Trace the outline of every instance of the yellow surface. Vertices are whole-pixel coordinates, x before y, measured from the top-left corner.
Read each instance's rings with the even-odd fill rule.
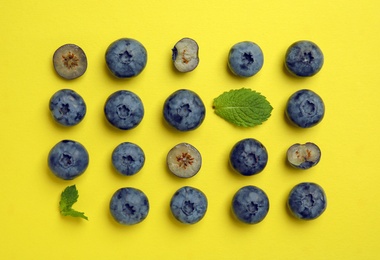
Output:
[[[380,88],[379,65],[380,2],[375,0],[353,1],[265,1],[243,0],[145,1],[69,1],[1,1],[0,31],[1,137],[0,255],[4,259],[379,259],[380,219],[379,200],[379,102]],[[223,92],[241,87],[252,88],[266,96],[274,108],[271,118],[261,126],[248,129],[235,127],[215,115],[212,109],[212,100]],[[197,130],[186,133],[175,132],[164,124],[161,107],[168,95],[180,88],[192,89],[200,95],[207,108],[205,121]],[[138,77],[126,80],[115,80],[106,69],[103,53],[111,42],[122,37],[132,37],[143,43],[149,53],[147,67]],[[47,166],[47,155],[51,147],[61,139],[74,139],[85,145],[90,155],[90,164],[85,174],[73,181],[61,181],[52,175]],[[103,106],[109,94],[122,89],[131,90],[140,96],[145,106],[145,116],[138,128],[123,132],[108,126],[103,113]],[[318,182],[327,192],[328,208],[320,218],[307,222],[297,220],[290,216],[285,207],[286,196],[294,185],[306,181]],[[313,129],[298,129],[289,125],[284,118],[284,108],[289,95],[302,88],[308,88],[320,94],[326,105],[325,119]],[[111,195],[119,188],[125,186],[140,188],[149,196],[151,208],[147,219],[138,225],[127,227],[116,224],[109,214],[108,205]],[[313,40],[325,54],[325,63],[320,73],[311,78],[300,79],[289,76],[283,69],[284,54],[289,44],[301,39]],[[256,185],[266,192],[270,200],[270,211],[263,222],[252,226],[240,224],[230,214],[230,203],[234,193],[244,185]],[[244,177],[232,172],[228,165],[228,155],[235,142],[247,137],[257,138],[268,148],[269,160],[266,169],[257,176]],[[184,185],[196,186],[207,195],[209,203],[207,214],[201,222],[191,226],[180,225],[170,214],[169,202],[173,192]],[[71,129],[60,127],[50,118],[48,102],[53,93],[63,88],[72,88],[85,98],[88,110],[84,121]],[[263,68],[256,76],[246,79],[235,78],[227,69],[226,58],[231,45],[244,40],[252,40],[262,47],[265,59]],[[190,179],[179,179],[169,173],[165,165],[166,153],[178,142],[189,142],[199,149],[203,157],[203,165],[199,174]],[[57,48],[66,43],[75,43],[83,48],[88,58],[88,71],[79,79],[67,82],[57,76],[52,65],[52,55]],[[127,178],[117,175],[111,166],[111,151],[122,141],[136,142],[146,153],[146,163],[140,174]],[[294,142],[317,142],[323,153],[320,164],[307,171],[296,171],[285,164],[285,152]],[[200,45],[200,65],[188,74],[175,73],[171,63],[171,48],[181,37],[192,37]],[[58,208],[60,193],[67,186],[76,183],[80,196],[74,208],[85,212],[90,221],[60,216]]]

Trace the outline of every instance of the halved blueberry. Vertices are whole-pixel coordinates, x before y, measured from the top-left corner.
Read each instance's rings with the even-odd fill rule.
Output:
[[[69,80],[77,78],[83,75],[87,68],[87,59],[85,54],[83,50],[78,46],[74,44],[65,44],[56,50],[53,56],[53,64],[54,68],[58,75],[64,78]]]
[[[313,143],[309,142],[308,142],[304,144],[295,144],[290,147],[289,148],[287,152],[287,160],[291,166],[292,166],[299,169],[308,169],[316,165],[320,161],[321,155],[321,151],[317,145]]]
[[[174,48],[172,50],[172,57],[173,63],[176,69],[180,72],[189,72],[193,70],[198,66],[199,62],[198,52],[199,48],[197,43],[192,39],[188,38],[183,38],[175,44]]]
[[[167,165],[170,171],[175,175],[182,178],[188,178],[192,177],[198,173],[201,167],[202,163],[202,158],[200,153],[195,147],[190,144],[186,143],[180,143],[175,146],[171,149],[167,155]]]

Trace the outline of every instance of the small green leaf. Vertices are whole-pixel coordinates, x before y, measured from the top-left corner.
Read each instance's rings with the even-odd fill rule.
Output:
[[[269,118],[273,109],[269,102],[267,101],[265,97],[258,92],[250,89],[243,88],[236,90],[230,90],[229,92],[225,92],[218,97],[214,99],[213,106],[216,114],[224,119],[229,122],[238,126],[247,127],[252,127],[261,124]]]
[[[59,204],[60,208],[60,213],[64,216],[80,217],[85,219],[88,220],[87,216],[85,216],[83,212],[79,212],[73,209],[72,208],[73,204],[78,200],[79,195],[75,185],[73,185],[65,188],[65,189],[61,194],[61,199]]]

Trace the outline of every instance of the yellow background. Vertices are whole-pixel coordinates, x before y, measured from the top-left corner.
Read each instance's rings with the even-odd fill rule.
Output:
[[[2,0],[0,21],[1,149],[0,249],[1,259],[344,259],[379,259],[380,217],[379,130],[380,96],[379,55],[380,2],[375,0],[357,1],[336,0],[304,1],[299,0],[289,1],[226,0],[162,1],[6,1]],[[274,108],[271,118],[260,126],[247,129],[235,127],[214,114],[212,100],[225,91],[242,87],[251,88],[265,95]],[[180,88],[188,88],[198,93],[206,105],[206,117],[201,127],[192,132],[182,133],[168,128],[162,118],[162,103],[171,93]],[[105,66],[104,53],[110,43],[121,37],[135,38],[144,44],[148,52],[148,63],[143,73],[133,79],[119,80],[112,77]],[[47,155],[52,146],[62,139],[71,139],[81,142],[90,153],[90,164],[84,175],[72,181],[61,181],[52,175],[47,166]],[[113,128],[106,122],[103,111],[104,102],[110,94],[123,88],[139,94],[145,106],[145,115],[141,124],[132,131],[120,131]],[[285,204],[288,193],[293,186],[304,181],[316,182],[324,188],[328,198],[328,208],[320,218],[307,222],[294,219],[287,211]],[[109,198],[118,188],[127,186],[139,188],[147,194],[151,207],[147,219],[136,226],[122,226],[113,221],[108,210]],[[307,87],[323,97],[326,108],[325,119],[318,125],[309,129],[298,129],[288,124],[283,115],[288,97],[296,91]],[[285,72],[283,66],[284,55],[289,45],[300,39],[313,40],[325,54],[325,65],[316,76],[304,79],[294,78]],[[252,226],[239,223],[230,214],[230,205],[233,194],[244,185],[255,185],[267,192],[270,202],[270,210],[263,222]],[[269,158],[267,167],[258,176],[242,177],[228,167],[228,154],[236,142],[247,137],[257,138],[267,147]],[[203,220],[192,226],[181,225],[170,215],[169,202],[173,193],[184,185],[196,186],[208,196],[209,208]],[[81,94],[87,104],[87,115],[79,125],[71,128],[60,127],[51,118],[48,108],[49,97],[62,88],[70,88]],[[228,51],[233,44],[245,40],[254,41],[262,48],[265,60],[262,70],[252,78],[244,79],[235,77],[228,71],[226,63]],[[166,170],[165,160],[167,152],[178,142],[189,142],[199,149],[203,157],[203,165],[199,174],[190,179],[178,179]],[[88,58],[88,71],[79,79],[67,81],[57,76],[52,65],[52,56],[57,47],[67,43],[74,43],[82,47]],[[113,149],[123,141],[136,142],[146,153],[146,162],[141,172],[131,177],[120,177],[112,167],[110,157]],[[175,72],[171,63],[171,48],[182,37],[192,37],[200,46],[200,64],[192,73],[180,74]],[[285,155],[287,148],[294,143],[315,142],[322,149],[322,158],[318,166],[306,171],[299,171],[286,166]],[[85,212],[90,221],[60,216],[58,208],[60,194],[65,187],[76,183],[80,197],[74,208]]]

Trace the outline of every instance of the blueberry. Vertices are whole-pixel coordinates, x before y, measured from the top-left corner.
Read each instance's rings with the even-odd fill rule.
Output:
[[[288,100],[286,110],[286,114],[290,121],[296,125],[302,128],[308,128],[316,125],[323,119],[325,111],[325,107],[323,101],[320,96],[310,90],[304,89],[298,91],[291,96]]]
[[[79,94],[72,90],[68,89],[62,89],[55,93],[51,98],[49,104],[49,108],[52,115],[55,121],[62,125],[67,126],[73,126],[81,122],[84,117],[86,113],[86,105],[83,99]]]
[[[307,77],[315,75],[321,69],[324,62],[324,57],[322,52],[318,46],[314,42],[309,41],[301,40],[303,41],[298,41],[292,44],[288,49],[286,53],[285,60],[285,66],[291,74],[301,77]]]
[[[122,38],[117,40],[110,44],[106,51],[105,57],[107,65],[110,71],[115,77],[122,78],[128,78],[133,77],[138,75],[142,72],[146,65],[147,61],[147,52],[145,48],[139,41],[129,38]]]
[[[181,89],[171,94],[166,100],[164,104],[163,113],[165,119],[169,124],[175,128],[180,131],[188,131],[193,130],[200,126],[203,121],[205,117],[205,107],[203,102],[197,94],[191,90]]]
[[[263,53],[260,47],[255,43],[248,41],[243,41],[245,42],[240,42],[234,45],[230,50],[228,57],[228,65],[231,71],[236,75],[242,77],[250,77],[254,75],[259,72],[263,65],[264,60]]]
[[[141,99],[137,95],[132,92],[124,90],[120,90],[110,95],[105,104],[104,110],[107,120],[114,126],[118,128],[123,130],[127,130],[131,129],[135,127],[142,121],[144,114],[144,108]]]
[[[87,68],[87,59],[85,54],[83,50],[78,46],[74,44],[65,44],[56,50],[53,56],[53,64],[54,68],[58,75],[64,78],[69,80],[77,78],[83,75]]]
[[[145,160],[145,155],[142,149],[138,145],[129,142],[125,142],[118,145],[114,150],[112,154],[112,163],[114,167],[117,171],[123,175],[130,176],[135,174],[140,171],[144,164]]]
[[[244,223],[251,224],[255,224],[261,222],[266,216],[269,210],[269,200],[267,196],[264,191],[257,187],[253,186],[245,186],[238,190],[235,194],[232,201],[232,211],[235,217]]]
[[[89,156],[87,151],[83,145],[78,142],[70,140],[62,140],[53,147],[49,153],[48,158],[48,165],[53,174],[60,178],[64,180],[71,180],[79,176],[84,173],[88,166],[89,162]]]
[[[303,169],[308,169],[314,166],[320,161],[321,155],[321,151],[317,145],[313,143],[309,142],[308,142],[304,144],[295,144],[290,147],[287,152],[287,159],[290,165],[296,168]]]
[[[314,219],[318,217],[325,211],[327,204],[326,196],[324,190],[318,184],[306,182],[305,183],[301,183],[295,186],[291,191],[288,198],[287,205],[291,212],[296,218],[306,220],[310,220]]]
[[[183,178],[189,178],[197,174],[201,167],[202,163],[202,158],[200,153],[195,147],[190,144],[186,143],[180,143],[173,147],[169,152],[167,156],[167,165],[170,171],[177,176]]]
[[[199,62],[198,52],[199,48],[197,43],[192,39],[188,38],[183,38],[175,44],[174,48],[172,50],[172,58],[174,65],[175,68],[180,72],[189,72],[193,70],[198,66]]]
[[[260,173],[264,169],[267,164],[268,158],[268,154],[266,149],[262,143],[255,139],[251,138],[247,138],[242,140],[235,144],[231,151],[229,160],[230,164],[234,170],[241,174],[245,176],[249,176]]]
[[[194,224],[200,221],[204,216],[207,210],[208,204],[207,198],[203,192],[195,188],[187,186],[184,186],[175,192],[171,200],[170,204],[170,208],[173,215],[177,220],[183,223],[188,224]]]
[[[147,197],[141,190],[134,188],[129,187],[125,187],[117,190],[113,195],[110,201],[110,212],[113,218],[119,223],[125,225],[133,225],[141,222],[147,217],[149,210],[149,202]]]

